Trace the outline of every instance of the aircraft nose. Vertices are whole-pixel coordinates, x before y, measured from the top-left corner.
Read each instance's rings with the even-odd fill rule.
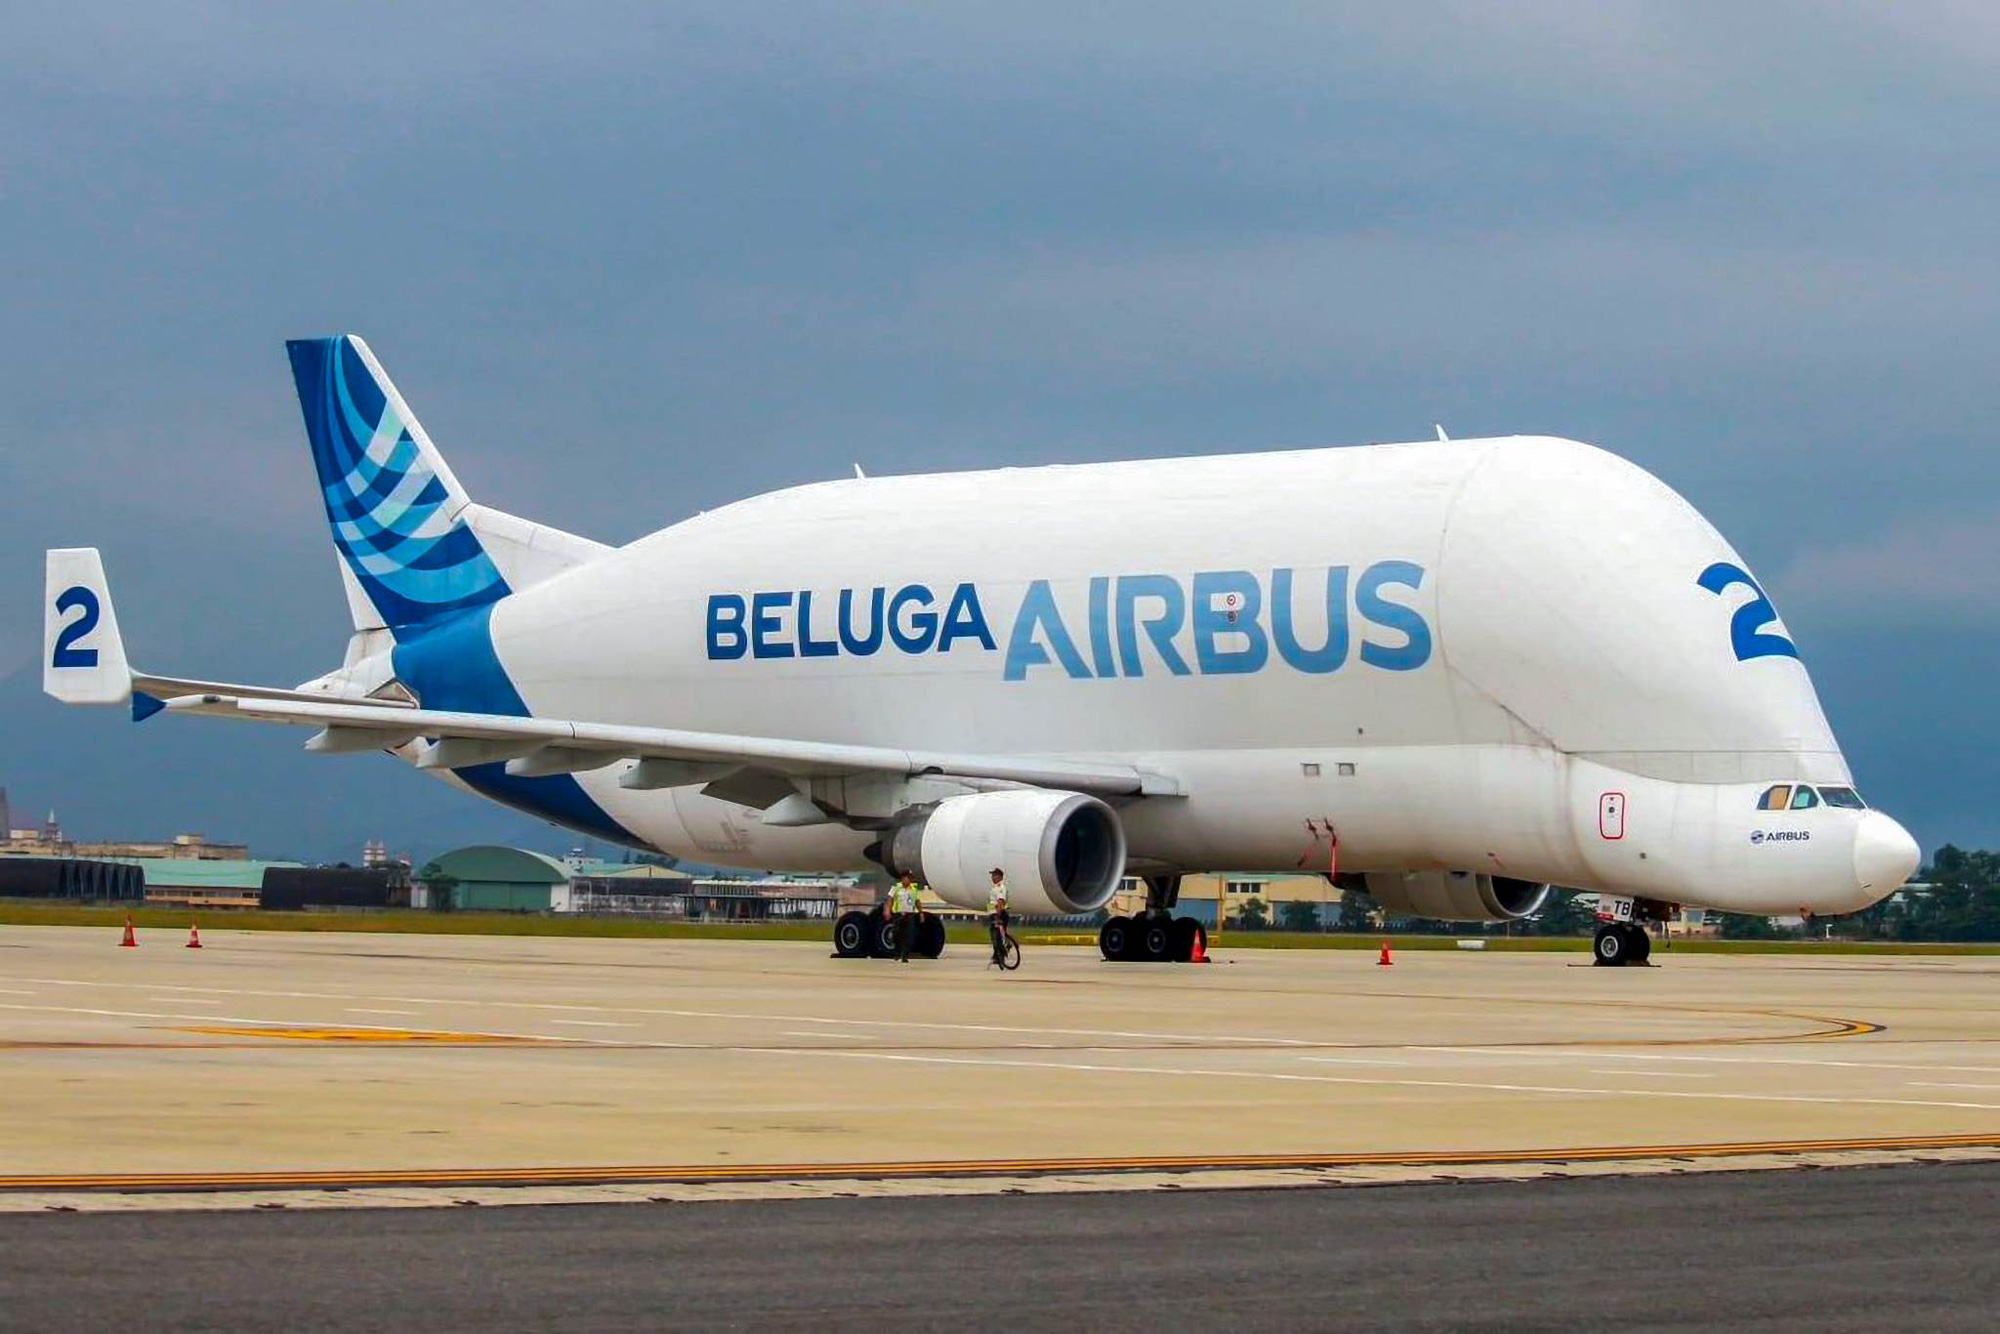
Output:
[[[1853,852],[1854,871],[1861,888],[1869,891],[1878,899],[1894,891],[1907,881],[1920,863],[1920,851],[1914,839],[1897,821],[1877,811],[1868,811],[1862,818],[1856,830]]]

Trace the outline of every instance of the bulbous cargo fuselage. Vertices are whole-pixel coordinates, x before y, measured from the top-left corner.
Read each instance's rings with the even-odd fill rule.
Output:
[[[829,482],[759,496],[691,519],[501,601],[491,612],[492,651],[533,714],[729,733],[997,754],[1113,759],[1173,778],[1185,795],[1134,799],[1119,809],[1136,866],[1167,869],[1323,870],[1335,830],[1342,870],[1457,869],[1743,911],[1852,911],[1894,890],[1915,863],[1915,846],[1887,816],[1834,804],[1766,810],[1774,784],[1851,790],[1851,778],[1788,633],[1736,553],[1689,505],[1644,471],[1595,448],[1551,438],[1366,447]],[[608,768],[577,779],[615,824],[648,844],[702,860],[765,867],[859,866],[873,836],[837,825],[773,828],[753,809],[682,790],[629,792]]]

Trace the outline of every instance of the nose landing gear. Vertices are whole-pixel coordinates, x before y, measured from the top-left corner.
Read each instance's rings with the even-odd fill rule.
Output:
[[[1649,935],[1643,926],[1635,923],[1599,922],[1593,943],[1593,962],[1599,966],[1643,965],[1649,957],[1651,944]]]
[[[1606,894],[1600,896],[1598,904],[1598,921],[1593,942],[1593,963],[1598,966],[1644,966],[1652,949],[1648,923],[1673,921],[1679,914],[1679,905],[1655,900],[1619,897]]]

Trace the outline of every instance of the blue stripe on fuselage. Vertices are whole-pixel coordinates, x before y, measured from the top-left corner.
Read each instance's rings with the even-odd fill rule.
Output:
[[[489,625],[493,607],[486,604],[395,644],[393,658],[397,678],[415,693],[424,709],[527,717],[532,715],[497,658]],[[573,776],[517,777],[506,774],[503,761],[455,769],[454,773],[481,794],[518,810],[593,836],[641,848],[648,846],[622,827],[585,792]]]

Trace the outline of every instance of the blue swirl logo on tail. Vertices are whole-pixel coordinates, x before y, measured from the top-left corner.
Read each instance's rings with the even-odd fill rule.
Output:
[[[390,629],[419,628],[450,615],[497,601],[511,590],[473,532],[458,515],[466,500],[440,471],[413,420],[353,338],[345,337],[290,341],[287,346],[326,509],[337,547],[366,596]]]

